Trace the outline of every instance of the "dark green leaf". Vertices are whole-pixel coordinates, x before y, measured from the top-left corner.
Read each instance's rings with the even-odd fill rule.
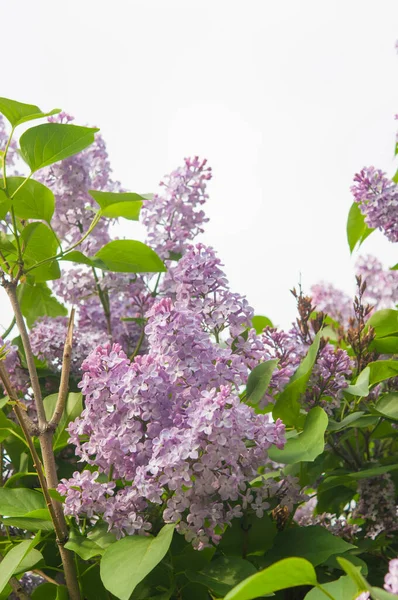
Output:
[[[275,359],[276,360],[269,360],[258,365],[253,369],[249,375],[247,383],[246,394],[247,403],[253,406],[257,405],[260,402],[268,388],[272,375],[279,361]]]
[[[0,111],[7,119],[11,124],[14,127],[29,121],[50,116],[61,112],[61,109],[54,109],[47,113],[42,112],[38,106],[19,102],[17,101],[6,98],[0,98]]]
[[[273,327],[273,323],[272,322],[268,317],[264,316],[257,315],[252,318],[252,326],[256,331],[257,334],[261,334],[265,327]]]
[[[20,140],[21,153],[22,157],[29,166],[32,172],[59,161],[78,153],[94,142],[94,135],[99,129],[76,126],[69,124],[48,123],[28,129],[21,137]]]
[[[383,415],[391,419],[398,420],[398,393],[391,393],[387,394],[380,399],[377,403],[375,407],[378,412]]]
[[[284,464],[291,464],[302,461],[314,461],[316,457],[322,453],[324,449],[324,436],[328,423],[328,418],[324,410],[319,407],[314,407],[309,412],[306,418],[303,432],[296,437],[288,439],[282,451],[274,446],[269,449],[269,456],[273,461]]]
[[[207,565],[200,571],[186,571],[186,575],[190,581],[198,583],[203,585],[210,589],[218,598],[226,595],[231,589],[244,579],[256,573],[255,567],[249,562],[241,558],[233,557],[220,557]]]
[[[224,600],[252,600],[283,589],[305,585],[317,586],[317,580],[314,568],[307,560],[300,558],[290,558],[280,561],[261,571],[253,575],[239,584],[225,596]]]
[[[319,331],[315,337],[313,342],[308,351],[306,356],[282,393],[278,397],[274,406],[273,415],[274,419],[281,418],[286,425],[296,425],[300,411],[299,397],[303,394],[305,390],[317,357],[322,331]]]
[[[242,519],[233,519],[232,524],[225,532],[218,547],[224,553],[229,556],[242,556],[243,550],[245,548],[247,556],[254,555],[262,555],[270,548],[277,533],[276,525],[266,512],[260,519],[254,515],[247,515],[244,523]]]
[[[26,283],[19,286],[17,289],[21,306],[22,312],[27,321],[29,327],[31,327],[38,317],[45,316],[49,316],[54,317],[67,315],[67,309],[53,297],[50,290],[45,283],[39,283],[32,285]]]
[[[116,542],[107,548],[102,558],[100,568],[101,578],[105,588],[121,600],[128,600],[138,583],[144,579],[165,556],[170,546],[175,526],[170,524],[164,526],[156,537],[150,536],[128,536]]]
[[[141,242],[130,240],[116,240],[108,243],[96,253],[95,257],[104,263],[106,269],[117,272],[131,272],[135,273],[142,272],[163,272],[167,270],[158,255],[152,249]]]
[[[31,179],[26,181],[22,188],[17,192],[16,191],[25,179],[24,177],[7,177],[7,187],[10,195],[14,194],[12,202],[16,216],[22,219],[39,219],[50,222],[54,212],[55,204],[55,200],[53,192],[43,184]]]
[[[354,202],[351,207],[349,213],[347,223],[347,238],[351,254],[357,244],[361,245],[366,238],[374,231],[374,229],[370,229],[365,222],[364,217],[359,209],[358,204]]]

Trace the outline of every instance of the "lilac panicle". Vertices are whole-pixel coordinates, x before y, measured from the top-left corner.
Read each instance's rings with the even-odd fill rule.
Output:
[[[310,290],[310,294],[317,311],[323,312],[339,323],[344,326],[348,325],[348,321],[353,315],[353,300],[346,294],[329,283],[325,282],[320,282],[320,283],[313,285]]]
[[[362,280],[366,282],[366,288],[364,296],[366,302],[373,306],[375,310],[379,310],[387,308],[394,308],[398,300],[398,271],[388,269],[384,269],[382,263],[374,256],[366,255],[368,256],[360,256],[357,261],[355,267],[357,275],[361,275]]]
[[[365,217],[365,221],[370,228],[377,228],[383,232],[390,241],[394,242],[398,242],[398,186],[386,176],[386,174],[380,170],[373,167],[369,167],[361,170],[361,172],[356,174],[354,178],[354,184],[351,188],[355,201],[358,205],[362,213]]]
[[[395,499],[395,487],[390,474],[387,473],[382,475],[360,480],[358,486],[359,500],[356,508],[354,512],[354,517],[364,518],[366,523],[363,527],[367,530],[366,536],[375,539],[378,535],[384,531],[387,535],[391,532],[398,530],[398,520]]]
[[[160,184],[163,188],[162,193],[154,195],[152,199],[146,201],[142,209],[143,223],[147,230],[147,242],[158,254],[163,259],[169,258],[170,253],[183,254],[186,243],[195,238],[199,233],[203,232],[203,224],[209,220],[200,207],[205,203],[208,197],[206,191],[207,181],[211,179],[211,168],[206,167],[206,161],[195,157],[185,159],[185,164],[166,176]]]
[[[398,559],[392,559],[389,563],[389,570],[385,577],[384,582],[384,588],[389,592],[394,594],[398,594]]]

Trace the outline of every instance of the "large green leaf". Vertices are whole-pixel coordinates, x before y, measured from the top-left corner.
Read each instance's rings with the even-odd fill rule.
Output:
[[[107,548],[102,558],[100,567],[101,579],[106,589],[121,600],[128,600],[139,582],[143,580],[165,556],[170,546],[175,526],[170,524],[164,526],[156,537],[150,536],[128,536],[118,541]]]
[[[398,463],[393,463],[389,465],[381,465],[359,471],[355,471],[341,475],[333,475],[327,476],[325,480],[319,486],[319,491],[326,491],[342,485],[349,485],[356,481],[385,474],[394,471],[398,469]]]
[[[89,560],[95,556],[101,556],[105,551],[105,549],[100,547],[98,544],[84,536],[80,535],[75,531],[71,529],[68,541],[65,546],[68,549],[74,552],[84,560]]]
[[[230,528],[229,526],[223,535],[218,548],[228,556],[242,556],[244,549],[247,556],[254,555],[261,555],[271,548],[274,539],[277,534],[276,524],[266,512],[260,519],[254,515],[247,515],[244,522],[240,519],[233,519]]]
[[[53,232],[48,226],[40,222],[34,222],[27,225],[23,230],[20,237],[23,245],[23,251],[24,259],[28,260],[32,265],[56,255],[58,247],[58,241]]]
[[[48,123],[30,128],[21,136],[20,141],[21,154],[23,158],[33,172],[78,153],[94,142],[94,134],[99,130],[96,128],[89,128],[68,124]]]
[[[381,414],[391,419],[398,420],[398,393],[391,393],[387,394],[380,399],[377,403],[375,409]]]
[[[319,407],[314,407],[309,412],[306,418],[303,431],[296,437],[288,439],[283,449],[281,450],[275,447],[271,447],[269,451],[269,456],[273,461],[284,464],[291,464],[303,461],[314,461],[316,457],[322,453],[324,449],[324,436],[328,423],[328,418],[324,410]]]
[[[54,109],[46,113],[42,112],[38,106],[32,105],[1,97],[0,100],[0,111],[7,119],[11,124],[14,127],[29,121],[53,115],[61,112],[61,109]]]
[[[328,592],[334,600],[356,600],[361,590],[360,590],[355,582],[349,576],[341,576],[338,580],[328,583],[323,584],[322,588]],[[327,596],[320,588],[314,588],[305,596],[305,600],[326,600]]]
[[[209,589],[218,597],[223,597],[235,586],[244,579],[256,573],[255,567],[249,562],[241,558],[233,557],[220,557],[208,564],[199,571],[186,571],[186,575],[190,581],[204,585]]]
[[[268,317],[259,315],[255,315],[252,319],[252,326],[256,331],[257,334],[261,334],[265,327],[273,327],[273,323],[272,322]]]
[[[68,396],[62,416],[58,426],[54,434],[53,443],[53,448],[56,453],[67,445],[70,434],[65,430],[68,424],[73,421],[79,416],[83,409],[82,394],[71,392]],[[47,419],[51,420],[58,398],[58,394],[53,394],[44,398],[44,405]]]
[[[398,310],[390,309],[385,309],[374,312],[367,322],[367,328],[371,326],[375,331],[376,337],[383,338],[381,337],[389,336],[394,334],[398,334]]]
[[[139,241],[129,240],[116,240],[108,243],[96,253],[95,257],[104,263],[106,269],[117,272],[131,272],[135,273],[142,272],[164,272],[166,269],[163,263],[156,253],[148,246]]]
[[[253,406],[257,405],[262,400],[271,380],[272,375],[278,363],[277,359],[269,360],[259,364],[250,373],[248,378],[246,390],[246,399],[247,403]]]
[[[94,198],[101,208],[101,215],[104,217],[114,218],[121,217],[132,220],[138,220],[139,218],[141,208],[145,198],[138,194],[125,192],[119,193],[89,190],[89,194]]]
[[[34,546],[38,543],[39,539],[35,537],[34,539],[24,541],[15,546],[9,551],[0,564],[0,593],[5,588],[9,580],[13,575],[22,561]]]
[[[225,596],[224,600],[252,600],[283,589],[305,585],[317,586],[317,579],[315,570],[311,563],[304,559],[300,558],[289,558],[280,561],[261,571],[253,575],[240,583]]]
[[[43,509],[46,507],[44,498],[42,494],[26,488],[8,488],[2,487],[0,490],[0,515],[10,517],[21,517],[33,511]]]
[[[52,531],[54,527],[50,514],[47,508],[40,508],[26,513],[24,516],[20,516],[1,518],[1,521],[6,525],[15,527],[29,531]]]
[[[369,377],[370,385],[374,385],[378,383],[394,377],[398,376],[398,360],[380,360],[373,362],[369,363],[370,375]]]
[[[364,217],[359,208],[357,203],[354,202],[351,207],[349,213],[347,223],[347,238],[351,254],[358,243],[359,247],[363,242],[374,230],[374,229],[369,228],[365,222]]]
[[[43,184],[31,179],[27,180],[20,190],[15,192],[26,178],[21,177],[7,177],[7,187],[10,195],[14,194],[12,202],[16,216],[22,219],[39,219],[50,222],[54,212],[55,204],[55,200],[53,192]]]
[[[13,574],[18,575],[31,570],[37,565],[43,561],[43,555],[39,551],[34,548],[32,548],[21,562],[16,569]]]
[[[67,315],[67,309],[53,297],[50,290],[45,283],[39,283],[32,285],[26,283],[21,285],[17,288],[22,312],[27,321],[29,327],[31,327],[38,317],[49,316],[54,317]]]
[[[337,422],[329,418],[328,431],[339,431],[347,428],[354,427],[358,421],[365,413],[362,411],[357,411],[350,414],[341,421]]]
[[[355,546],[332,534],[327,530],[320,526],[310,526],[306,527],[298,527],[286,529],[278,534],[275,540],[272,548],[267,555],[273,560],[277,560],[291,556],[304,558],[310,562],[315,566],[319,565],[333,555],[342,554],[350,550],[355,549]]]
[[[298,400],[305,390],[317,357],[322,332],[320,331],[316,335],[312,344],[310,347],[306,356],[294,374],[286,387],[278,397],[274,406],[273,415],[274,419],[281,418],[286,425],[296,425],[300,411],[300,404]]]
[[[364,397],[368,396],[369,392],[370,378],[370,368],[366,367],[358,376],[356,380],[355,384],[349,385],[345,390],[345,392],[351,395],[357,396]]]

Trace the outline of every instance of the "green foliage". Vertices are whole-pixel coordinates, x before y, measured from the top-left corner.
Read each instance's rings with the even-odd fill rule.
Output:
[[[273,373],[278,363],[278,360],[269,360],[259,364],[252,370],[248,378],[246,390],[246,402],[252,406],[256,406],[262,399],[269,385]]]
[[[75,393],[71,392],[68,396],[60,422],[54,434],[53,443],[54,452],[61,450],[68,444],[69,434],[66,430],[67,425],[79,416],[83,409],[82,393]],[[50,420],[53,414],[58,398],[58,394],[53,394],[44,398],[44,405],[47,419]]]
[[[36,536],[35,538],[21,542],[13,547],[7,554],[0,564],[0,592],[3,591],[12,575],[17,571],[19,566],[25,557],[38,542],[40,538]]]
[[[138,220],[139,218],[141,207],[146,198],[134,193],[121,193],[103,192],[92,190],[88,191],[101,207],[100,213],[102,217],[115,218],[122,217],[131,220]]]
[[[48,112],[43,113],[38,106],[23,103],[6,98],[0,98],[0,111],[7,119],[14,128],[23,123],[33,120],[53,115],[61,112],[61,109],[54,109]]]
[[[359,208],[357,203],[355,201],[351,207],[349,213],[347,223],[347,238],[351,254],[356,246],[360,246],[363,242],[374,230],[368,227],[365,222],[364,217]]]
[[[107,548],[101,560],[101,579],[106,589],[121,600],[128,600],[136,587],[145,577],[165,556],[170,546],[175,526],[171,525],[165,525],[156,537],[132,536],[123,538]]]
[[[161,260],[153,250],[142,242],[130,240],[115,240],[107,244],[96,253],[95,257],[104,263],[104,269],[119,272],[139,273],[144,272],[164,272],[166,268]]]
[[[21,156],[28,165],[33,173],[40,169],[78,153],[94,142],[94,135],[99,129],[66,124],[52,123],[47,123],[30,128],[21,135],[20,142]]]
[[[53,192],[48,188],[37,181],[31,179],[27,180],[22,177],[7,177],[7,188],[9,193],[12,198],[10,205],[12,204],[16,216],[21,219],[37,219],[46,221],[50,223],[55,207],[55,200]]]
[[[256,573],[255,567],[248,561],[241,558],[233,557],[220,557],[204,566],[200,571],[186,571],[186,575],[190,581],[201,584],[206,588],[211,590],[217,597],[223,597],[236,585],[244,579]]]
[[[256,331],[257,334],[261,334],[265,327],[273,327],[273,323],[272,322],[268,317],[264,316],[257,315],[252,318],[252,326]]]
[[[36,320],[38,318],[42,316],[50,316],[54,317],[67,315],[67,309],[52,295],[51,291],[45,283],[37,283],[33,285],[26,283],[19,286],[18,291],[19,299],[23,316],[26,318],[28,326],[32,326]]]

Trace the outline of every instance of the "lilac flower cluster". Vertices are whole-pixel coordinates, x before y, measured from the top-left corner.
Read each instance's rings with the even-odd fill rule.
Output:
[[[327,344],[319,353],[311,375],[307,390],[305,396],[305,403],[307,410],[316,405],[321,406],[330,416],[333,412],[333,409],[339,406],[343,391],[348,385],[346,378],[352,374],[353,365],[352,361],[345,350],[333,347],[331,344]]]
[[[326,282],[321,282],[311,287],[310,292],[312,299],[317,311],[323,312],[343,326],[347,326],[350,318],[353,317],[353,301],[348,295],[331,284]]]
[[[165,505],[163,519],[167,522],[178,522],[178,528],[195,547],[201,548],[210,542],[217,543],[225,526],[249,506],[258,513],[267,508],[266,488],[249,488],[249,483],[256,475],[258,467],[266,463],[268,447],[274,444],[281,448],[284,443],[284,427],[281,422],[271,423],[267,415],[258,415],[233,392],[234,376],[229,367],[231,351],[214,344],[202,325],[203,317],[181,302],[177,305],[165,298],[158,301],[147,314],[148,355],[137,356],[131,364],[119,346],[98,347],[83,364],[84,374],[81,386],[85,397],[86,406],[80,418],[70,425],[69,430],[78,455],[90,464],[96,464],[100,471],[132,483],[107,499],[103,515],[111,527],[127,534],[150,526],[146,516],[151,507]],[[78,510],[90,511],[90,502],[80,496]],[[62,491],[69,497],[74,484],[64,481]],[[81,442],[81,435],[88,436],[88,441]],[[77,514],[73,508],[69,514]]]
[[[366,536],[375,539],[378,535],[384,531],[387,535],[392,532],[398,530],[398,520],[395,497],[396,498],[395,487],[391,477],[388,473],[378,476],[360,480],[358,487],[359,499],[357,506],[353,513],[354,518],[360,518],[365,520]]]
[[[203,231],[203,224],[209,220],[200,208],[208,198],[206,191],[207,181],[211,179],[211,168],[206,167],[206,161],[195,157],[185,159],[185,164],[168,175],[160,185],[164,188],[163,194],[156,194],[153,198],[146,201],[142,209],[143,223],[147,230],[147,242],[158,254],[162,259],[167,259],[174,254],[181,255],[184,251],[185,244]]]
[[[398,242],[398,186],[392,181],[380,170],[373,167],[369,167],[363,169],[355,175],[354,180],[355,184],[351,188],[355,202],[357,202],[362,213],[365,217],[365,221],[370,228],[377,228],[381,230],[391,242]]]
[[[362,280],[366,282],[366,289],[364,297],[367,303],[374,306],[375,310],[379,310],[387,308],[394,308],[398,301],[398,271],[388,269],[384,269],[382,263],[374,256],[367,255],[359,257],[356,263],[356,274],[362,276]]]
[[[120,184],[111,180],[111,169],[105,144],[101,135],[97,133],[94,143],[82,152],[39,171],[37,175],[38,180],[50,188],[56,197],[56,207],[52,223],[52,227],[60,239],[72,244],[80,240],[91,224],[94,212],[98,207],[95,201],[88,193],[89,188],[104,191],[120,191]],[[79,249],[91,255],[110,240],[108,232],[109,221],[102,219],[95,228],[95,235],[87,237]],[[49,121],[67,123],[74,119],[65,113],[61,113],[55,117],[51,117]]]
[[[334,535],[341,537],[349,541],[353,541],[357,533],[361,530],[360,526],[354,523],[350,523],[346,516],[338,515],[325,512],[320,514],[314,514],[317,502],[316,496],[314,496],[304,504],[299,506],[295,513],[295,520],[297,524],[304,527],[316,525],[319,525],[325,528]]]
[[[29,384],[29,379],[26,371],[22,366],[18,352],[18,348],[16,345],[12,345],[9,340],[4,341],[0,336],[0,352],[1,356],[0,360],[4,360],[4,363],[15,391],[21,395],[25,395],[28,390]]]

